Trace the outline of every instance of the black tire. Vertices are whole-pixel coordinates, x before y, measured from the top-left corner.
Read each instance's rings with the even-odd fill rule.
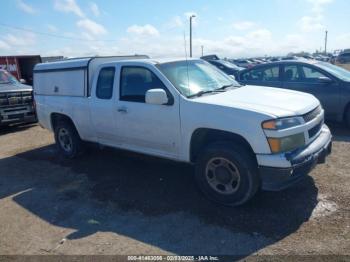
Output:
[[[210,145],[202,151],[197,160],[195,176],[200,189],[207,197],[214,201],[224,205],[235,206],[242,205],[251,199],[257,192],[260,186],[260,182],[256,160],[255,160],[253,155],[244,146],[231,143],[216,143]],[[230,173],[228,176],[232,176],[231,182],[227,182],[227,174]],[[216,166],[214,171],[210,171],[212,165]],[[221,183],[223,180],[225,183],[214,185],[219,181]],[[227,166],[227,163],[229,167],[222,168],[222,166]],[[219,180],[217,181],[213,182],[213,180]],[[214,161],[220,161],[217,163]]]
[[[55,125],[54,132],[54,133],[56,144],[60,153],[62,153],[65,157],[70,159],[75,158],[80,155],[83,151],[84,147],[83,142],[80,138],[80,137],[74,126],[68,121],[66,121],[62,120],[64,121],[60,121]],[[65,146],[65,141],[71,146]],[[65,133],[65,138],[63,138],[63,137]]]

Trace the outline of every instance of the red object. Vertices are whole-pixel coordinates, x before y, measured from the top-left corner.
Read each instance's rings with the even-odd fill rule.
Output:
[[[4,69],[10,73],[19,80],[21,79],[25,79],[26,80],[28,84],[32,84],[33,76],[33,70],[34,66],[38,63],[41,63],[41,57],[37,55],[30,55],[26,56],[0,56],[0,69]]]
[[[9,72],[19,80],[21,75],[20,69],[18,65],[18,61],[16,57],[0,57],[0,68],[3,69],[4,69]]]

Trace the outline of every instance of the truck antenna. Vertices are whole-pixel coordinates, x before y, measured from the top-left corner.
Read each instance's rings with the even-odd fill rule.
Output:
[[[190,95],[189,79],[189,66],[188,62],[187,47],[186,38],[185,29],[184,32],[184,47],[186,62],[187,77],[187,81],[188,95]]]

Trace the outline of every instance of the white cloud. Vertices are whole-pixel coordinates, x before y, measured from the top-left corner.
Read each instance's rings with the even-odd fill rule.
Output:
[[[240,22],[236,22],[232,25],[234,29],[244,31],[242,30],[247,30],[252,28],[257,24],[251,21],[238,21]]]
[[[333,2],[333,0],[308,0],[308,1],[312,6],[312,11],[316,13],[320,13],[323,12],[324,6]]]
[[[253,40],[262,40],[271,39],[272,35],[272,34],[269,30],[265,29],[258,29],[260,30],[253,31],[247,34],[247,37]]]
[[[47,24],[47,26],[46,26],[48,30],[48,31],[53,33],[58,31],[57,27],[51,24]]]
[[[164,24],[162,26],[162,30],[168,31],[166,30],[171,30],[179,28],[183,28],[184,24],[183,19],[179,16],[174,16],[168,21]]]
[[[0,40],[0,50],[9,50],[10,48],[10,46],[4,41]]]
[[[27,33],[22,33],[19,35],[12,34],[8,34],[3,37],[3,41],[5,41],[8,45],[16,47],[21,46],[28,46],[36,44],[36,35],[32,33],[26,32]]]
[[[142,26],[138,25],[134,25],[127,28],[127,32],[131,34],[134,34],[140,36],[150,36],[154,37],[155,36],[159,36],[159,31],[153,26],[149,24],[147,24]]]
[[[301,31],[308,33],[310,32],[317,31],[324,29],[324,25],[322,23],[323,19],[322,15],[319,15],[315,16],[305,16],[300,19],[299,22],[300,27]]]
[[[29,14],[34,14],[38,11],[30,5],[26,3],[22,0],[17,0],[17,7],[23,11]]]
[[[339,49],[346,49],[350,47],[350,33],[343,33],[345,34],[341,34],[336,37],[334,43],[335,41],[335,46]]]
[[[82,29],[86,31],[86,33],[87,33],[94,36],[102,35],[107,33],[107,31],[102,25],[97,23],[92,20],[85,18],[86,19],[82,19],[77,22],[77,26]]]
[[[55,0],[54,4],[54,8],[58,11],[59,11],[67,13],[73,13],[78,16],[80,17],[84,17],[85,16],[78,4],[74,1],[76,0]]]
[[[324,20],[324,19],[323,15],[325,6],[333,2],[333,0],[307,0],[311,5],[312,6],[310,14],[302,17],[298,22],[300,28],[302,32],[308,33],[310,32],[319,31],[325,29]]]
[[[95,16],[97,17],[100,16],[100,11],[98,5],[94,2],[90,2],[89,5],[91,11],[94,15]]]

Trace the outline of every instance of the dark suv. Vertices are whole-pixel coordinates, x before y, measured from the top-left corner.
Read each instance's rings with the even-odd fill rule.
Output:
[[[343,53],[339,54],[337,58],[336,57],[336,62],[339,63],[343,64],[348,63],[350,63],[350,52],[345,52],[347,53]]]

